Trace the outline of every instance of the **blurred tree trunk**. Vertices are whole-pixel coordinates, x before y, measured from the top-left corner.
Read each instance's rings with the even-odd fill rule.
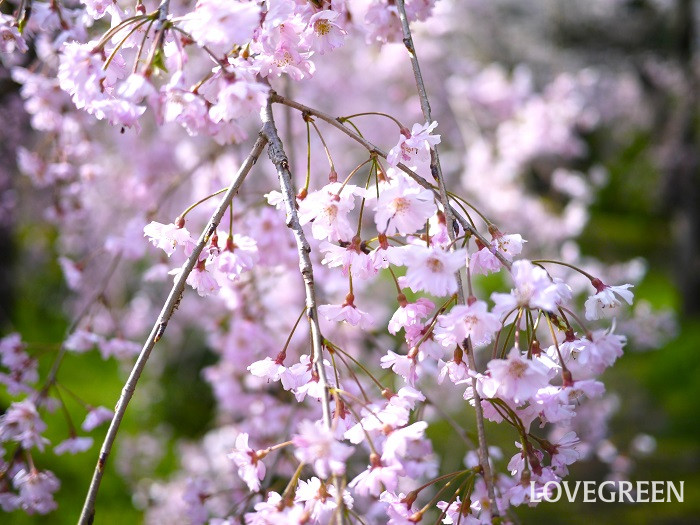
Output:
[[[674,111],[670,114],[665,132],[662,161],[665,174],[665,203],[671,214],[676,247],[675,272],[683,298],[684,311],[688,315],[700,314],[700,161],[698,125],[698,82],[693,62],[696,57],[695,49],[697,33],[695,25],[695,0],[678,0],[676,6],[677,39],[676,53],[683,75],[683,90]]]
[[[13,234],[13,212],[15,207],[16,195],[14,188],[14,181],[17,176],[16,153],[18,147],[22,142],[22,138],[27,136],[27,119],[22,106],[22,102],[18,92],[19,86],[12,81],[6,68],[0,63],[0,329],[8,325],[13,299],[13,261],[14,257]]]

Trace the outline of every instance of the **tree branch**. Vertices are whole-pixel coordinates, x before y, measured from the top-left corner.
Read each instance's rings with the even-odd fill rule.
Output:
[[[498,516],[498,511],[489,460],[488,447],[486,441],[483,411],[480,397],[477,390],[477,379],[473,376],[471,380],[474,395],[479,459],[492,508],[491,511],[493,516]],[[397,0],[396,4],[398,9],[404,38],[403,42],[408,52],[410,59],[419,96],[423,116],[427,123],[432,122],[431,110],[427,93],[421,71],[406,13],[404,0]],[[437,147],[433,147],[431,151],[431,171],[438,184],[440,199],[444,209],[448,224],[452,224],[454,217],[454,212],[449,202],[447,191],[443,177]],[[473,346],[471,340],[466,338],[466,347],[469,366],[476,373],[476,365]],[[458,299],[460,304],[466,304],[461,274],[457,270],[456,275],[458,283]],[[446,228],[454,250],[455,233],[452,228]],[[491,243],[485,243],[487,247]]]
[[[216,229],[222,217],[245,178],[258,159],[268,139],[261,132],[250,153],[237,172],[233,181],[200,237],[192,253],[177,276],[166,301],[141,351],[123,388],[115,409],[115,413],[105,437],[79,520],[79,525],[90,525],[94,522],[96,498],[104,472],[105,465],[110,453],[128,404],[133,396],[137,384],[152,350],[164,333],[168,323],[178,306],[183,294],[187,278],[198,261],[199,255]]]
[[[272,103],[278,103],[298,110],[303,114],[314,116],[338,129],[368,150],[368,151],[386,159],[388,154],[377,146],[362,137],[347,127],[343,125],[340,119],[331,116],[319,110],[310,107],[285,97],[275,92],[271,92],[270,99]],[[481,234],[450,204],[448,208],[463,230],[471,234],[486,246],[490,246],[490,242]],[[396,167],[408,175],[422,187],[430,190],[439,198],[441,198],[440,192],[431,184],[425,179],[402,163],[398,163]],[[499,252],[493,253],[506,268],[511,268],[511,263]]]
[[[310,325],[313,356],[313,365],[324,393],[322,398],[323,420],[327,427],[331,428],[331,419],[330,402],[328,394],[328,384],[323,363],[322,337],[319,324],[312,262],[310,256],[311,249],[298,217],[295,192],[287,158],[276,128],[271,107],[271,98],[261,112],[261,119],[263,123],[262,132],[269,142],[268,149],[268,154],[277,171],[285,204],[287,219],[287,226],[293,231],[297,246],[299,258],[299,267],[304,282],[306,302],[306,312]]]
[[[322,390],[321,404],[324,424],[328,429],[332,429],[332,423],[328,383],[323,362],[323,345],[319,322],[312,262],[310,256],[311,249],[298,217],[296,195],[289,166],[289,162],[276,128],[272,111],[273,92],[261,112],[261,119],[263,123],[263,133],[269,142],[268,149],[268,154],[277,171],[285,205],[287,218],[286,222],[288,227],[293,231],[297,246],[300,272],[304,282],[305,292],[306,312],[310,325],[313,356],[312,362],[318,378],[319,385]],[[344,515],[341,510],[343,502],[342,494],[343,489],[338,478],[334,476],[334,482],[337,489],[336,499],[338,506],[336,520],[339,525],[344,524]]]

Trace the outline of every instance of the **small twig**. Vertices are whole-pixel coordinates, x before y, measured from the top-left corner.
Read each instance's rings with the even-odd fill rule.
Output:
[[[123,388],[115,409],[115,413],[102,445],[97,463],[79,520],[79,525],[90,525],[94,522],[96,498],[104,472],[104,468],[128,405],[135,391],[136,385],[144,369],[151,352],[156,343],[162,336],[182,297],[187,278],[195,266],[204,247],[207,244],[245,178],[259,157],[267,141],[266,137],[261,133],[248,156],[239,169],[231,185],[203,231],[192,253],[177,276],[166,301],[141,351]]]
[[[483,472],[483,476],[492,506],[492,516],[498,516],[498,511],[489,460],[488,448],[485,435],[483,410],[480,397],[477,390],[477,379],[472,376],[471,381],[473,392],[477,432],[479,461]],[[422,75],[406,13],[404,0],[397,0],[396,4],[399,12],[404,37],[403,41],[410,57],[423,115],[428,124],[432,121],[431,108]],[[454,246],[455,232],[450,226],[454,220],[454,211],[449,202],[449,198],[442,173],[437,147],[431,148],[431,172],[438,185],[441,202],[445,211],[448,226],[447,230],[450,241]],[[477,372],[472,341],[467,337],[465,345],[469,367],[472,371]],[[457,270],[456,275],[458,286],[458,301],[462,304],[466,304],[461,274]]]

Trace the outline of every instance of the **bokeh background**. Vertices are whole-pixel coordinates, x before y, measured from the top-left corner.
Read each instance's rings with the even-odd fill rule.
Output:
[[[610,263],[641,258],[646,268],[645,277],[635,289],[636,301],[655,311],[652,324],[664,334],[657,346],[631,343],[627,352],[603,378],[615,402],[608,441],[618,452],[615,466],[602,453],[572,469],[571,479],[605,479],[613,469],[633,480],[685,481],[685,503],[652,504],[543,504],[534,509],[520,508],[516,513],[522,523],[691,524],[700,521],[700,212],[700,128],[698,100],[699,6],[692,0],[552,0],[488,1],[466,0],[456,7],[456,22],[466,29],[457,35],[428,22],[420,26],[416,42],[433,58],[440,46],[453,46],[450,55],[467,55],[478,64],[496,64],[508,73],[525,65],[541,86],[559,73],[597,70],[628,74],[639,88],[639,115],[630,115],[628,125],[600,126],[582,136],[589,151],[582,169],[600,165],[608,175],[589,208],[590,218],[577,242],[582,254]],[[56,232],[41,219],[31,187],[18,175],[13,160],[17,146],[31,140],[27,117],[23,114],[17,88],[4,69],[0,73],[0,185],[3,219],[0,223],[0,330],[22,332],[37,354],[55,352],[71,319],[60,307],[67,293],[54,244]],[[160,362],[157,374],[140,387],[121,430],[117,455],[101,488],[99,524],[139,523],[143,518],[134,503],[134,487],[145,479],[166,478],[177,466],[176,442],[199,437],[214,424],[214,402],[209,386],[201,379],[201,369],[217,360],[194,330]],[[39,460],[63,481],[57,497],[60,511],[41,518],[17,512],[0,517],[2,523],[75,523],[94,464],[97,444],[91,452],[68,458],[44,454]],[[75,388],[94,405],[114,406],[125,376],[125,368],[114,361],[103,361],[95,352],[68,359],[61,370],[62,382]],[[429,429],[435,448],[458,467],[463,457],[449,451],[461,449],[447,426],[433,425]],[[526,189],[548,202],[557,200],[535,169]],[[510,437],[492,424],[486,431],[507,446]],[[472,424],[471,413],[453,416],[469,431]],[[60,429],[61,413],[48,416],[49,428]],[[434,103],[440,110],[445,93],[433,86]],[[10,404],[10,398],[1,394],[0,412]],[[55,443],[63,438],[50,432],[46,435]],[[441,69],[428,67],[428,77]],[[104,430],[93,432],[98,442]]]

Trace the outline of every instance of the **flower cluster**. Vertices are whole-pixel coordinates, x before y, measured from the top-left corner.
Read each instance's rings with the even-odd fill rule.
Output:
[[[517,69],[510,78],[496,66],[473,72],[468,83],[448,82],[450,92],[469,100],[484,132],[466,152],[462,192],[445,189],[436,148],[451,134],[429,116],[416,117],[411,105],[397,104],[392,112],[414,122],[409,128],[387,113],[362,113],[336,118],[278,94],[304,88],[304,100],[328,99],[328,86],[344,84],[341,57],[371,57],[379,44],[406,41],[404,23],[429,19],[434,0],[234,0],[162,1],[158,6],[109,0],[84,0],[79,7],[58,1],[19,3],[16,16],[0,15],[0,51],[18,61],[11,66],[33,128],[52,140],[47,148],[18,147],[18,166],[37,189],[51,194],[43,215],[59,229],[60,267],[78,308],[69,335],[48,353],[14,333],[0,340],[0,380],[14,400],[0,420],[0,505],[4,511],[52,512],[60,481],[34,464],[33,453],[48,450],[46,411],[66,414],[67,437],[50,449],[56,454],[88,451],[94,442],[87,434],[115,417],[110,409],[93,406],[59,380],[62,359],[89,352],[126,362],[147,354],[171,324],[165,343],[178,345],[192,326],[217,357],[202,373],[216,399],[216,426],[196,443],[180,444],[180,469],[167,480],[142,482],[134,490],[149,523],[263,523],[331,523],[339,516],[368,523],[415,524],[433,512],[445,524],[507,522],[508,508],[530,503],[531,481],[539,492],[604,443],[603,421],[613,410],[598,377],[622,355],[626,340],[613,323],[633,301],[632,284],[606,285],[639,279],[641,272],[634,264],[616,273],[562,250],[563,264],[533,256],[539,249],[557,247],[580,231],[595,184],[563,166],[552,173],[550,184],[570,200],[558,218],[530,194],[520,199],[519,179],[540,157],[570,160],[584,155],[579,114],[588,101],[573,78],[558,78],[540,94],[526,71]],[[274,169],[260,161],[255,174],[199,235],[207,216],[235,174],[259,159],[241,152],[262,111]],[[381,66],[357,81],[362,89],[338,87],[344,111],[361,99],[384,99],[397,61],[390,45],[380,49]],[[447,413],[467,407],[490,422],[513,428],[511,453],[489,446],[482,435],[474,444]],[[430,438],[430,426],[440,419],[465,440],[465,464],[447,473]],[[276,143],[268,113],[274,103],[288,107],[285,147],[298,146],[286,157]],[[169,317],[158,315],[170,276],[176,281]],[[495,276],[506,288],[486,294],[480,276]],[[65,402],[77,403],[87,416],[77,429]],[[38,358],[53,355],[49,375],[40,377]],[[37,62],[21,66],[18,58],[32,46]],[[182,281],[200,296],[178,298]],[[360,154],[348,147],[348,136],[365,148]],[[302,178],[296,162],[306,156],[306,178]]]

